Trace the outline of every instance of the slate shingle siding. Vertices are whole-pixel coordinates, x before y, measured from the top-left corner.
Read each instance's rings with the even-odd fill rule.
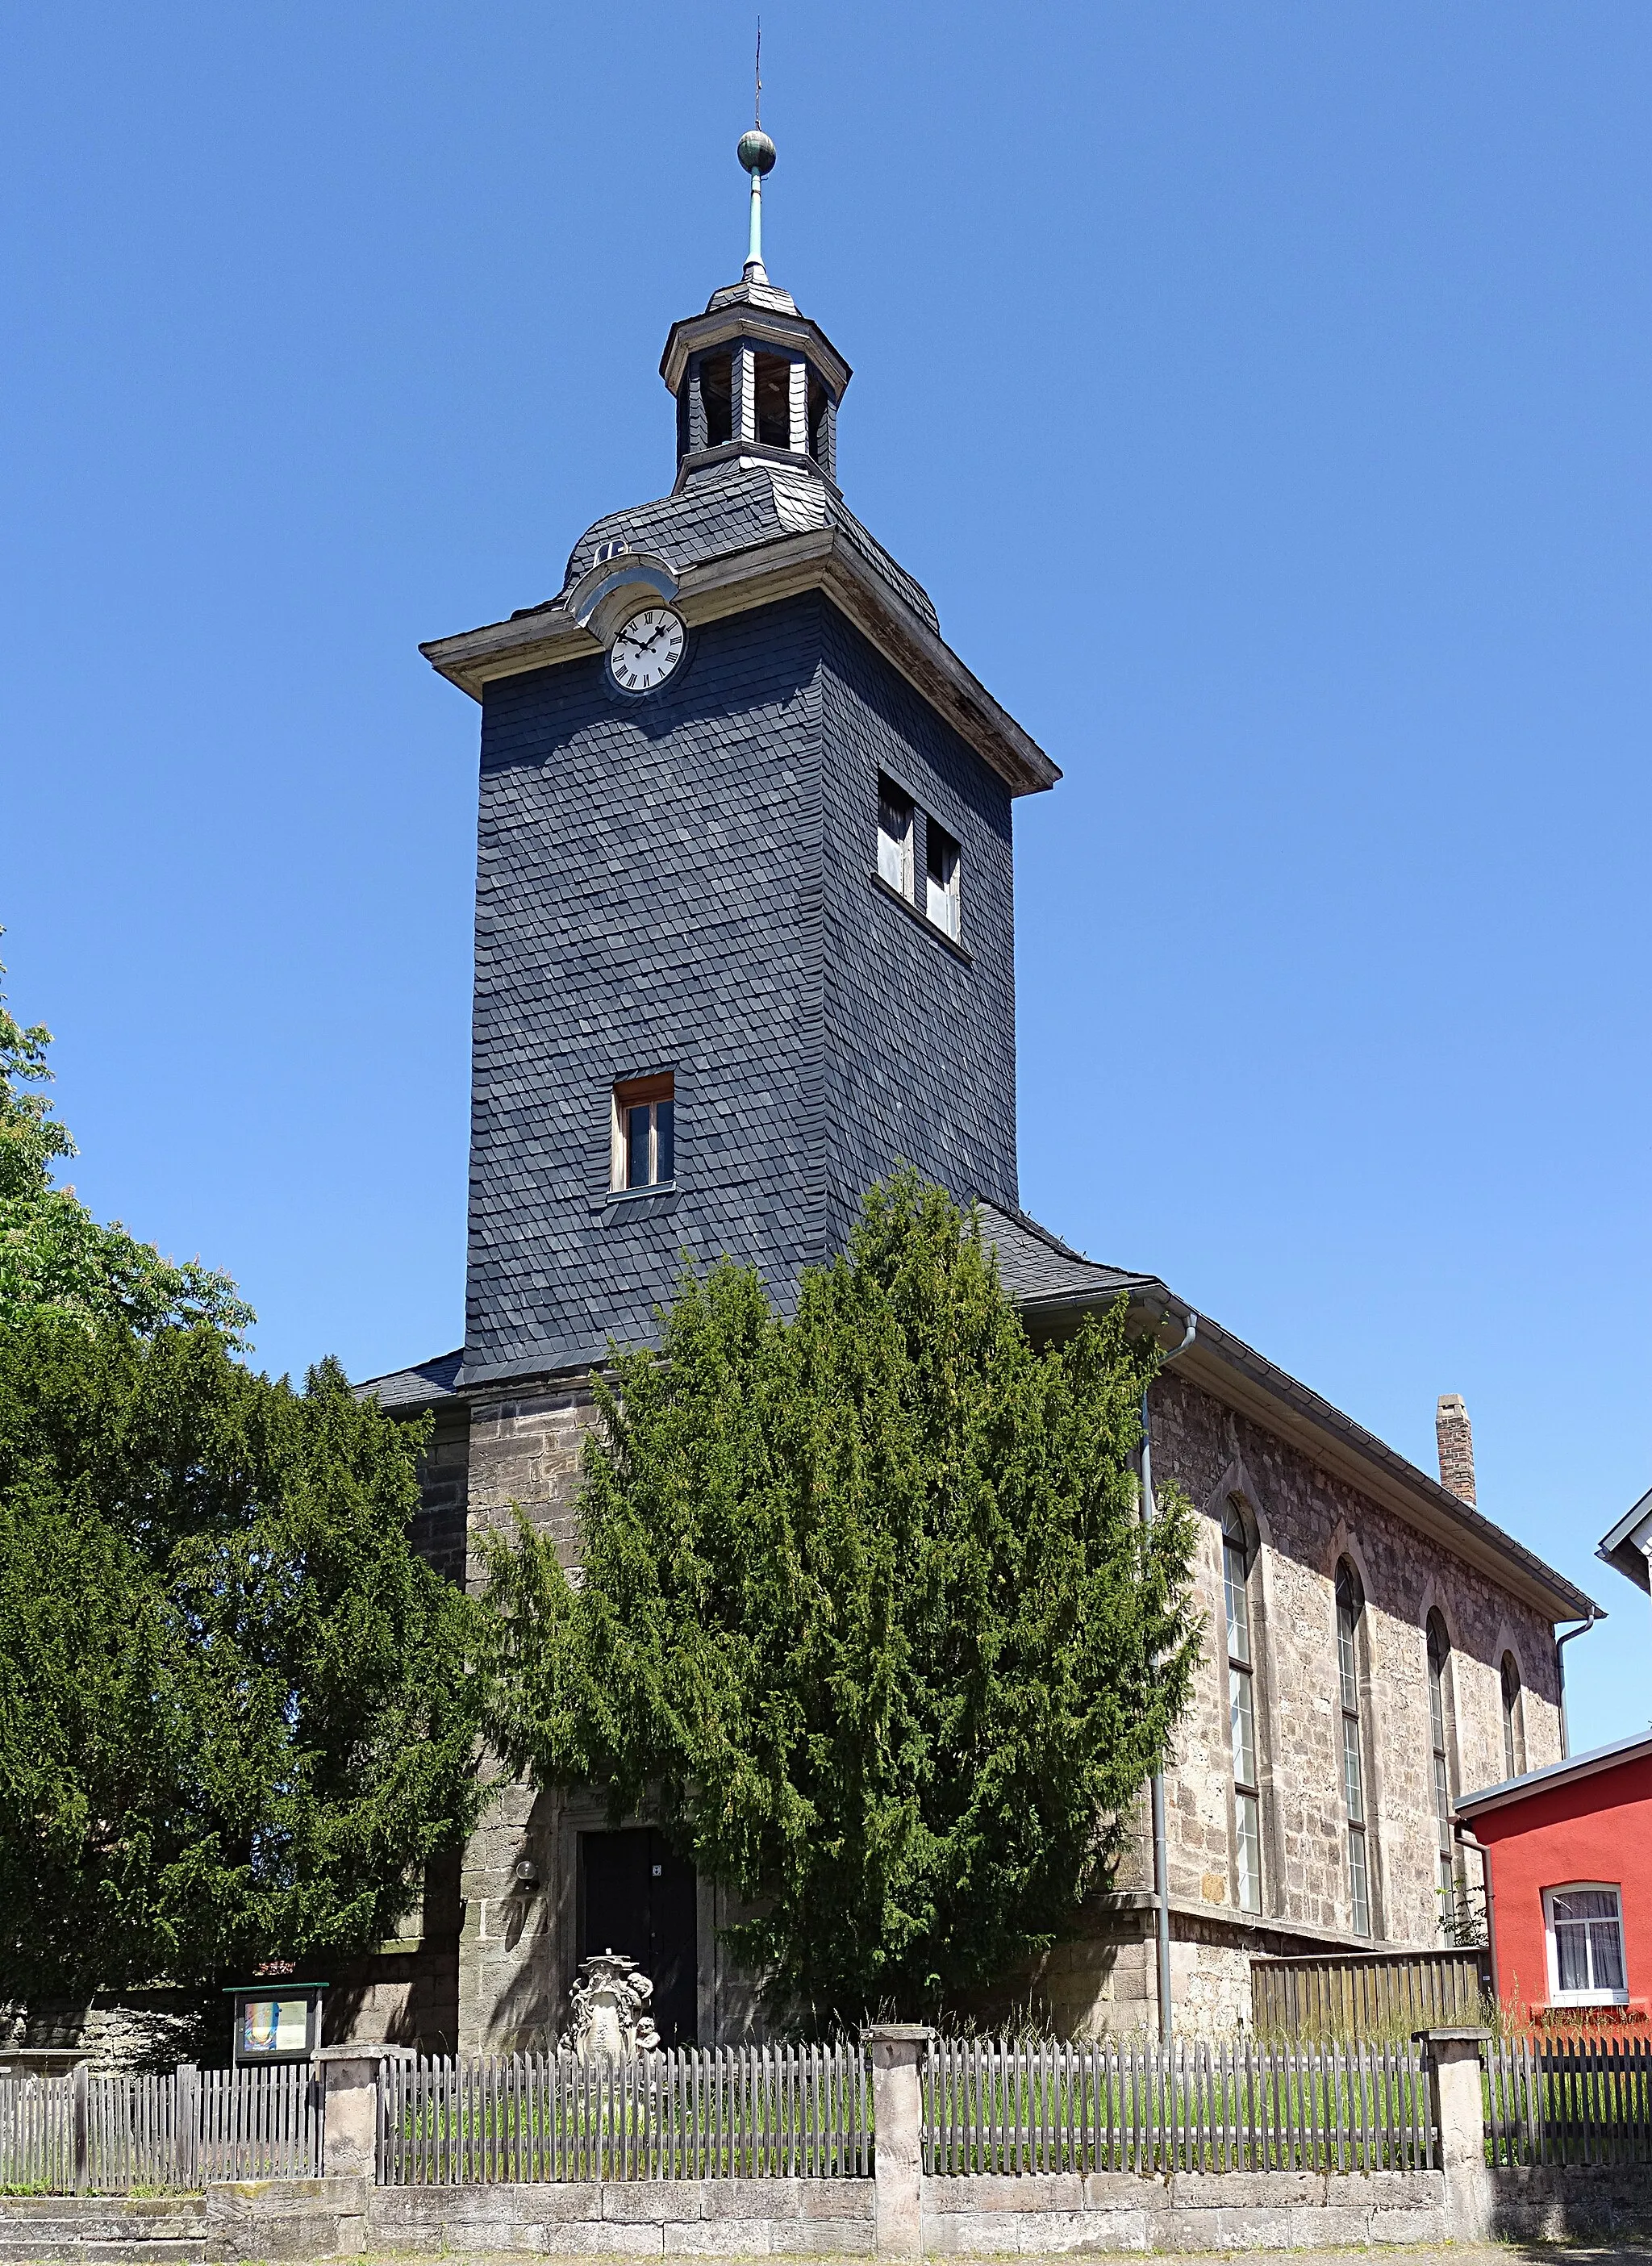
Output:
[[[679,677],[646,701],[623,699],[594,657],[491,686],[484,708],[479,854],[466,1375],[572,1364],[652,1334],[654,1308],[670,1295],[680,1253],[753,1261],[779,1295],[842,1234],[861,1188],[902,1155],[953,1187],[1015,1202],[1010,799],[1001,784],[820,595],[810,593],[701,626]],[[873,887],[877,772],[891,770],[962,844],[967,963]],[[609,1094],[615,1078],[670,1069],[676,1078],[677,1191],[657,1198],[608,1198]]]
[[[827,1222],[834,1243],[844,1237],[863,1189],[903,1157],[962,1197],[976,1192],[1012,1210],[1017,1204],[1012,801],[1007,787],[835,608],[823,606],[823,721],[830,757],[825,770]],[[874,885],[879,771],[905,788],[917,808],[915,864],[919,905],[925,900],[926,822],[935,818],[961,845],[962,934],[968,962]]]
[[[841,531],[872,570],[932,631],[939,634],[939,617],[928,595],[850,511],[837,490],[802,467],[752,464],[735,460],[698,471],[683,490],[664,498],[605,515],[585,531],[569,555],[563,586],[565,591],[595,563],[600,549],[618,540],[633,551],[651,551],[665,558],[678,574],[714,559],[752,550],[808,529],[830,527]]]

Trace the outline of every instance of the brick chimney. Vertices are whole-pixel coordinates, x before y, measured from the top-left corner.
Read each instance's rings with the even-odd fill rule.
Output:
[[[1476,1495],[1472,1429],[1466,1406],[1460,1394],[1440,1395],[1436,1408],[1436,1433],[1440,1480],[1443,1487],[1466,1503],[1474,1505]]]

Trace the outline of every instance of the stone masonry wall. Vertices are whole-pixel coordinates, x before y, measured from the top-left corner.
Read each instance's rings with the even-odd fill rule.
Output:
[[[411,1538],[413,1548],[444,1578],[461,1587],[466,1575],[470,1440],[469,1409],[460,1401],[437,1407],[431,1437],[420,1469],[421,1503],[412,1524]]]
[[[1349,1935],[1352,1928],[1341,1782],[1334,1583],[1339,1559],[1354,1563],[1364,1590],[1368,1671],[1363,1701],[1375,1941],[1427,1946],[1440,1942],[1425,1625],[1430,1609],[1440,1611],[1452,1641],[1448,1687],[1453,1793],[1504,1776],[1500,1660],[1512,1650],[1524,1680],[1528,1766],[1560,1759],[1558,1697],[1549,1624],[1474,1568],[1171,1371],[1153,1390],[1154,1475],[1182,1487],[1202,1516],[1195,1577],[1208,1640],[1194,1700],[1179,1733],[1168,1787],[1170,1887],[1174,1898],[1232,1911],[1236,1897],[1219,1518],[1228,1496],[1240,1496],[1261,1541],[1250,1586],[1257,1664],[1255,1695],[1262,1779],[1264,1916]]]
[[[1166,1776],[1172,1997],[1176,2028],[1187,2035],[1225,2035],[1249,2025],[1253,1955],[1440,1944],[1425,1626],[1430,1608],[1440,1610],[1452,1641],[1447,1686],[1453,1793],[1504,1775],[1500,1662],[1512,1649],[1521,1670],[1528,1767],[1560,1759],[1559,1708],[1550,1626],[1483,1575],[1171,1370],[1154,1386],[1151,1403],[1155,1481],[1181,1486],[1200,1512],[1195,1599],[1205,1624],[1204,1656]],[[1156,2028],[1157,1977],[1148,1808],[1144,1794],[1126,1829],[1109,1898],[1098,1899],[1078,1932],[1012,1985],[1008,1999],[1046,2017],[1064,2035]],[[1244,1500],[1260,1543],[1249,1584],[1262,1802],[1262,1913],[1254,1919],[1238,1910],[1222,1569],[1221,1512],[1232,1494]],[[1348,1882],[1334,1597],[1335,1564],[1344,1554],[1356,1566],[1364,1591],[1368,1673],[1363,1698],[1373,1937],[1355,1938]],[[1469,1860],[1464,1882],[1477,1891],[1479,1869]]]
[[[495,1800],[464,1853],[458,1959],[458,2033],[462,2052],[508,2050],[544,2045],[564,2027],[578,1955],[578,1836],[610,1824],[603,1806],[584,1794],[537,1793],[523,1780],[512,1780]],[[596,1414],[588,1378],[545,1380],[537,1389],[473,1407],[470,1432],[468,1580],[473,1588],[484,1578],[480,1541],[485,1531],[506,1530],[518,1505],[540,1532],[552,1535],[565,1567],[577,1564],[577,1504],[584,1438]],[[738,1916],[723,1890],[702,1881],[698,1916],[698,2032],[702,2043],[734,2041],[760,2033],[756,1994],[722,1949],[719,1932]],[[517,1876],[523,1863],[532,1868],[528,1882]]]
[[[508,2050],[545,2044],[557,2032],[575,1956],[577,1824],[566,1800],[514,1780],[493,1802],[464,1853],[458,1962],[458,2029],[461,2051]],[[509,1532],[517,1507],[553,1543],[565,1567],[575,1564],[577,1501],[583,1439],[596,1415],[588,1378],[545,1382],[511,1399],[476,1401],[471,1411],[464,1579],[472,1590],[486,1578],[480,1540],[489,1532]],[[520,1864],[532,1868],[533,1879],[518,1878]]]
[[[508,1399],[477,1400],[471,1408],[465,1582],[473,1590],[484,1576],[479,1542],[485,1531],[511,1531],[515,1506],[525,1513],[537,1531],[552,1538],[565,1568],[576,1563],[575,1517],[584,1436],[596,1416],[588,1377],[580,1375],[545,1382]]]
[[[175,2265],[353,2255],[866,2256],[877,2252],[875,2182],[820,2178],[393,2187],[337,2179],[211,2184],[203,2195],[147,2198],[91,2196],[0,2197],[0,2254],[9,2258]],[[921,2186],[921,2255],[1168,2254],[1359,2246],[1462,2243],[1450,2181],[1441,2173],[1353,2175],[1235,2172],[1151,2180],[1127,2174],[924,2177]],[[1507,2168],[1487,2175],[1489,2232],[1503,2242],[1555,2242],[1599,2235],[1642,2240],[1652,2229],[1652,2189],[1639,2169]]]
[[[121,1992],[101,1992],[81,2002],[42,2002],[28,2008],[13,2003],[0,2007],[0,2063],[7,2048],[73,2050],[87,2054],[91,2069],[102,2072],[166,2069],[181,2060],[220,2060],[227,2056],[230,2023],[221,1995],[164,1985]]]

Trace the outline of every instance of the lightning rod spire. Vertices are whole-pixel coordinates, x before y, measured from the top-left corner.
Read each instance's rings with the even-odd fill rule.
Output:
[[[754,98],[754,127],[742,136],[736,151],[740,164],[750,175],[750,195],[749,247],[742,279],[749,283],[767,284],[768,281],[762,257],[761,223],[761,181],[773,167],[777,154],[774,143],[761,128],[761,18],[757,18]]]

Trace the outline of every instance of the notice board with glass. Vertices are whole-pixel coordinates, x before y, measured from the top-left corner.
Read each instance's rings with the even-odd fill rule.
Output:
[[[230,1987],[235,2004],[232,2059],[238,2066],[307,2061],[312,2058],[320,2043],[322,1995],[328,1985],[290,1982],[284,1980]]]

